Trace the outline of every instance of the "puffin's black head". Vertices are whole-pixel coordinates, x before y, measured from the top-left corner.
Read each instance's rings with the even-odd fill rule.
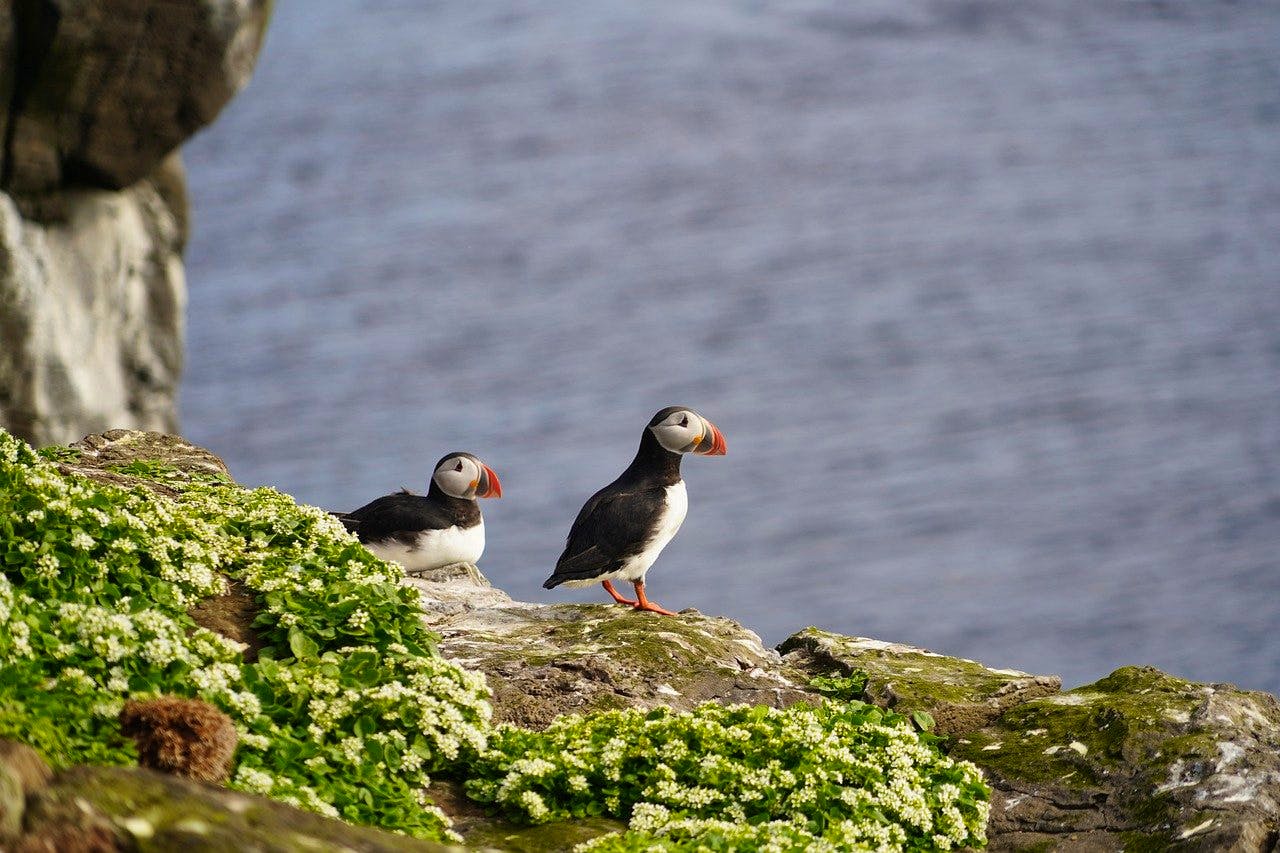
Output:
[[[671,406],[661,410],[653,417],[647,426],[662,447],[673,453],[695,452],[704,455],[725,455],[726,443],[723,435],[718,428],[691,408],[680,406]]]
[[[437,463],[432,478],[434,484],[447,495],[463,499],[486,498],[499,498],[502,494],[500,482],[495,472],[474,455],[462,452],[454,452],[445,456]]]

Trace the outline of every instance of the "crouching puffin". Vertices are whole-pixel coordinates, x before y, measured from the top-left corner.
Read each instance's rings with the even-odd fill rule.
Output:
[[[581,509],[568,534],[566,546],[544,588],[550,589],[562,584],[574,588],[600,582],[615,602],[666,615],[677,615],[647,600],[645,593],[645,574],[668,542],[675,536],[687,513],[687,493],[680,471],[681,456],[689,451],[712,456],[726,453],[726,439],[715,425],[688,407],[675,406],[661,409],[646,426],[634,461],[616,480],[593,495]],[[636,601],[619,595],[610,582],[615,579],[631,581],[635,589]]]
[[[485,539],[483,519],[475,498],[501,498],[501,485],[495,472],[473,454],[457,452],[444,456],[436,465],[427,495],[423,496],[404,491],[378,498],[353,512],[336,514],[350,532],[355,533],[366,548],[380,558],[398,563],[410,574],[459,563],[476,563],[483,552]]]

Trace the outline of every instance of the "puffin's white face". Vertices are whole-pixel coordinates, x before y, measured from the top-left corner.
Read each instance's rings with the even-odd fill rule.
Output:
[[[695,452],[706,455],[721,455],[725,453],[726,444],[722,434],[712,423],[695,412],[687,409],[679,409],[670,413],[662,420],[648,427],[663,448],[674,453]]]
[[[458,498],[471,499],[478,497],[501,497],[501,487],[495,473],[477,459],[469,455],[453,454],[444,458],[438,465],[433,475],[433,480],[445,494]]]

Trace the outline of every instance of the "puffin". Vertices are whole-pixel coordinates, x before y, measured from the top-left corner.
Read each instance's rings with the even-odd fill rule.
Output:
[[[355,534],[368,550],[382,559],[398,563],[411,574],[460,563],[476,564],[483,551],[485,542],[483,517],[475,499],[502,497],[501,485],[495,472],[473,454],[455,451],[445,456],[436,464],[427,494],[423,496],[405,490],[378,498],[351,512],[336,514],[349,531]]]
[[[726,440],[717,426],[687,406],[670,406],[657,412],[644,429],[635,459],[617,479],[594,494],[582,507],[570,529],[564,549],[551,576],[542,584],[547,590],[557,586],[584,587],[599,582],[616,603],[664,615],[678,615],[646,599],[645,576],[652,564],[678,531],[687,513],[687,492],[679,470],[683,454],[690,452],[711,456],[726,454]],[[635,601],[620,595],[612,586],[612,580],[628,580],[635,587]]]

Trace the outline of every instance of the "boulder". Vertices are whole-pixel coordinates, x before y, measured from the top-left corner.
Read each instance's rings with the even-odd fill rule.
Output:
[[[785,662],[813,674],[867,672],[867,700],[900,711],[924,710],[935,716],[939,732],[950,736],[948,752],[981,766],[995,793],[988,834],[990,850],[1200,850],[1271,851],[1280,836],[1280,706],[1270,694],[1244,691],[1227,684],[1202,684],[1184,681],[1149,667],[1125,667],[1096,682],[1062,693],[1059,678],[988,668],[975,662],[904,645],[838,635],[808,627],[781,644]]]
[[[8,106],[0,155],[0,187],[11,194],[28,195],[73,186],[124,189],[150,175],[165,157],[200,128],[208,124],[249,79],[265,32],[271,5],[270,0],[183,0],[161,3],[130,0],[7,0],[0,8],[0,67],[6,69],[0,91]]]
[[[358,827],[261,797],[226,790],[141,768],[79,766],[57,774],[46,788],[29,797],[24,836],[13,846],[15,851],[231,850],[252,850],[289,853],[293,851],[386,853],[443,853],[457,848],[369,828]]]
[[[614,605],[545,605],[515,602],[490,586],[477,569],[463,565],[424,577],[407,577],[405,583],[419,590],[427,624],[441,635],[440,650],[447,657],[485,673],[493,692],[494,719],[542,728],[559,714],[627,707],[668,706],[684,710],[709,700],[780,707],[812,697],[799,673],[792,673],[776,651],[763,646],[758,636],[730,619],[705,616],[692,609],[672,618]]]
[[[37,446],[71,441],[88,432],[123,425],[170,431],[176,426],[175,396],[182,368],[186,288],[181,256],[183,215],[172,208],[154,180],[144,180],[124,191],[70,190],[59,193],[67,218],[49,223],[24,218],[13,198],[0,192],[0,381],[0,423]]]
[[[0,0],[0,229],[0,424],[35,445],[66,443],[87,432],[117,427],[176,430],[175,396],[182,368],[186,290],[182,258],[187,232],[187,197],[177,146],[210,121],[250,77],[270,13],[271,0],[112,0]]]
[[[26,808],[26,799],[42,789],[48,784],[52,771],[39,754],[28,745],[0,738],[0,850],[8,849],[4,846],[21,836]]]
[[[1002,712],[1032,698],[1059,692],[1062,680],[1056,676],[1033,675],[1011,669],[991,669],[976,661],[948,656],[907,645],[868,638],[844,636],[809,627],[790,637],[779,648],[787,662],[812,676],[859,671],[867,673],[866,700],[899,711],[925,711],[935,719],[937,733],[946,735],[969,731],[996,720]]]

